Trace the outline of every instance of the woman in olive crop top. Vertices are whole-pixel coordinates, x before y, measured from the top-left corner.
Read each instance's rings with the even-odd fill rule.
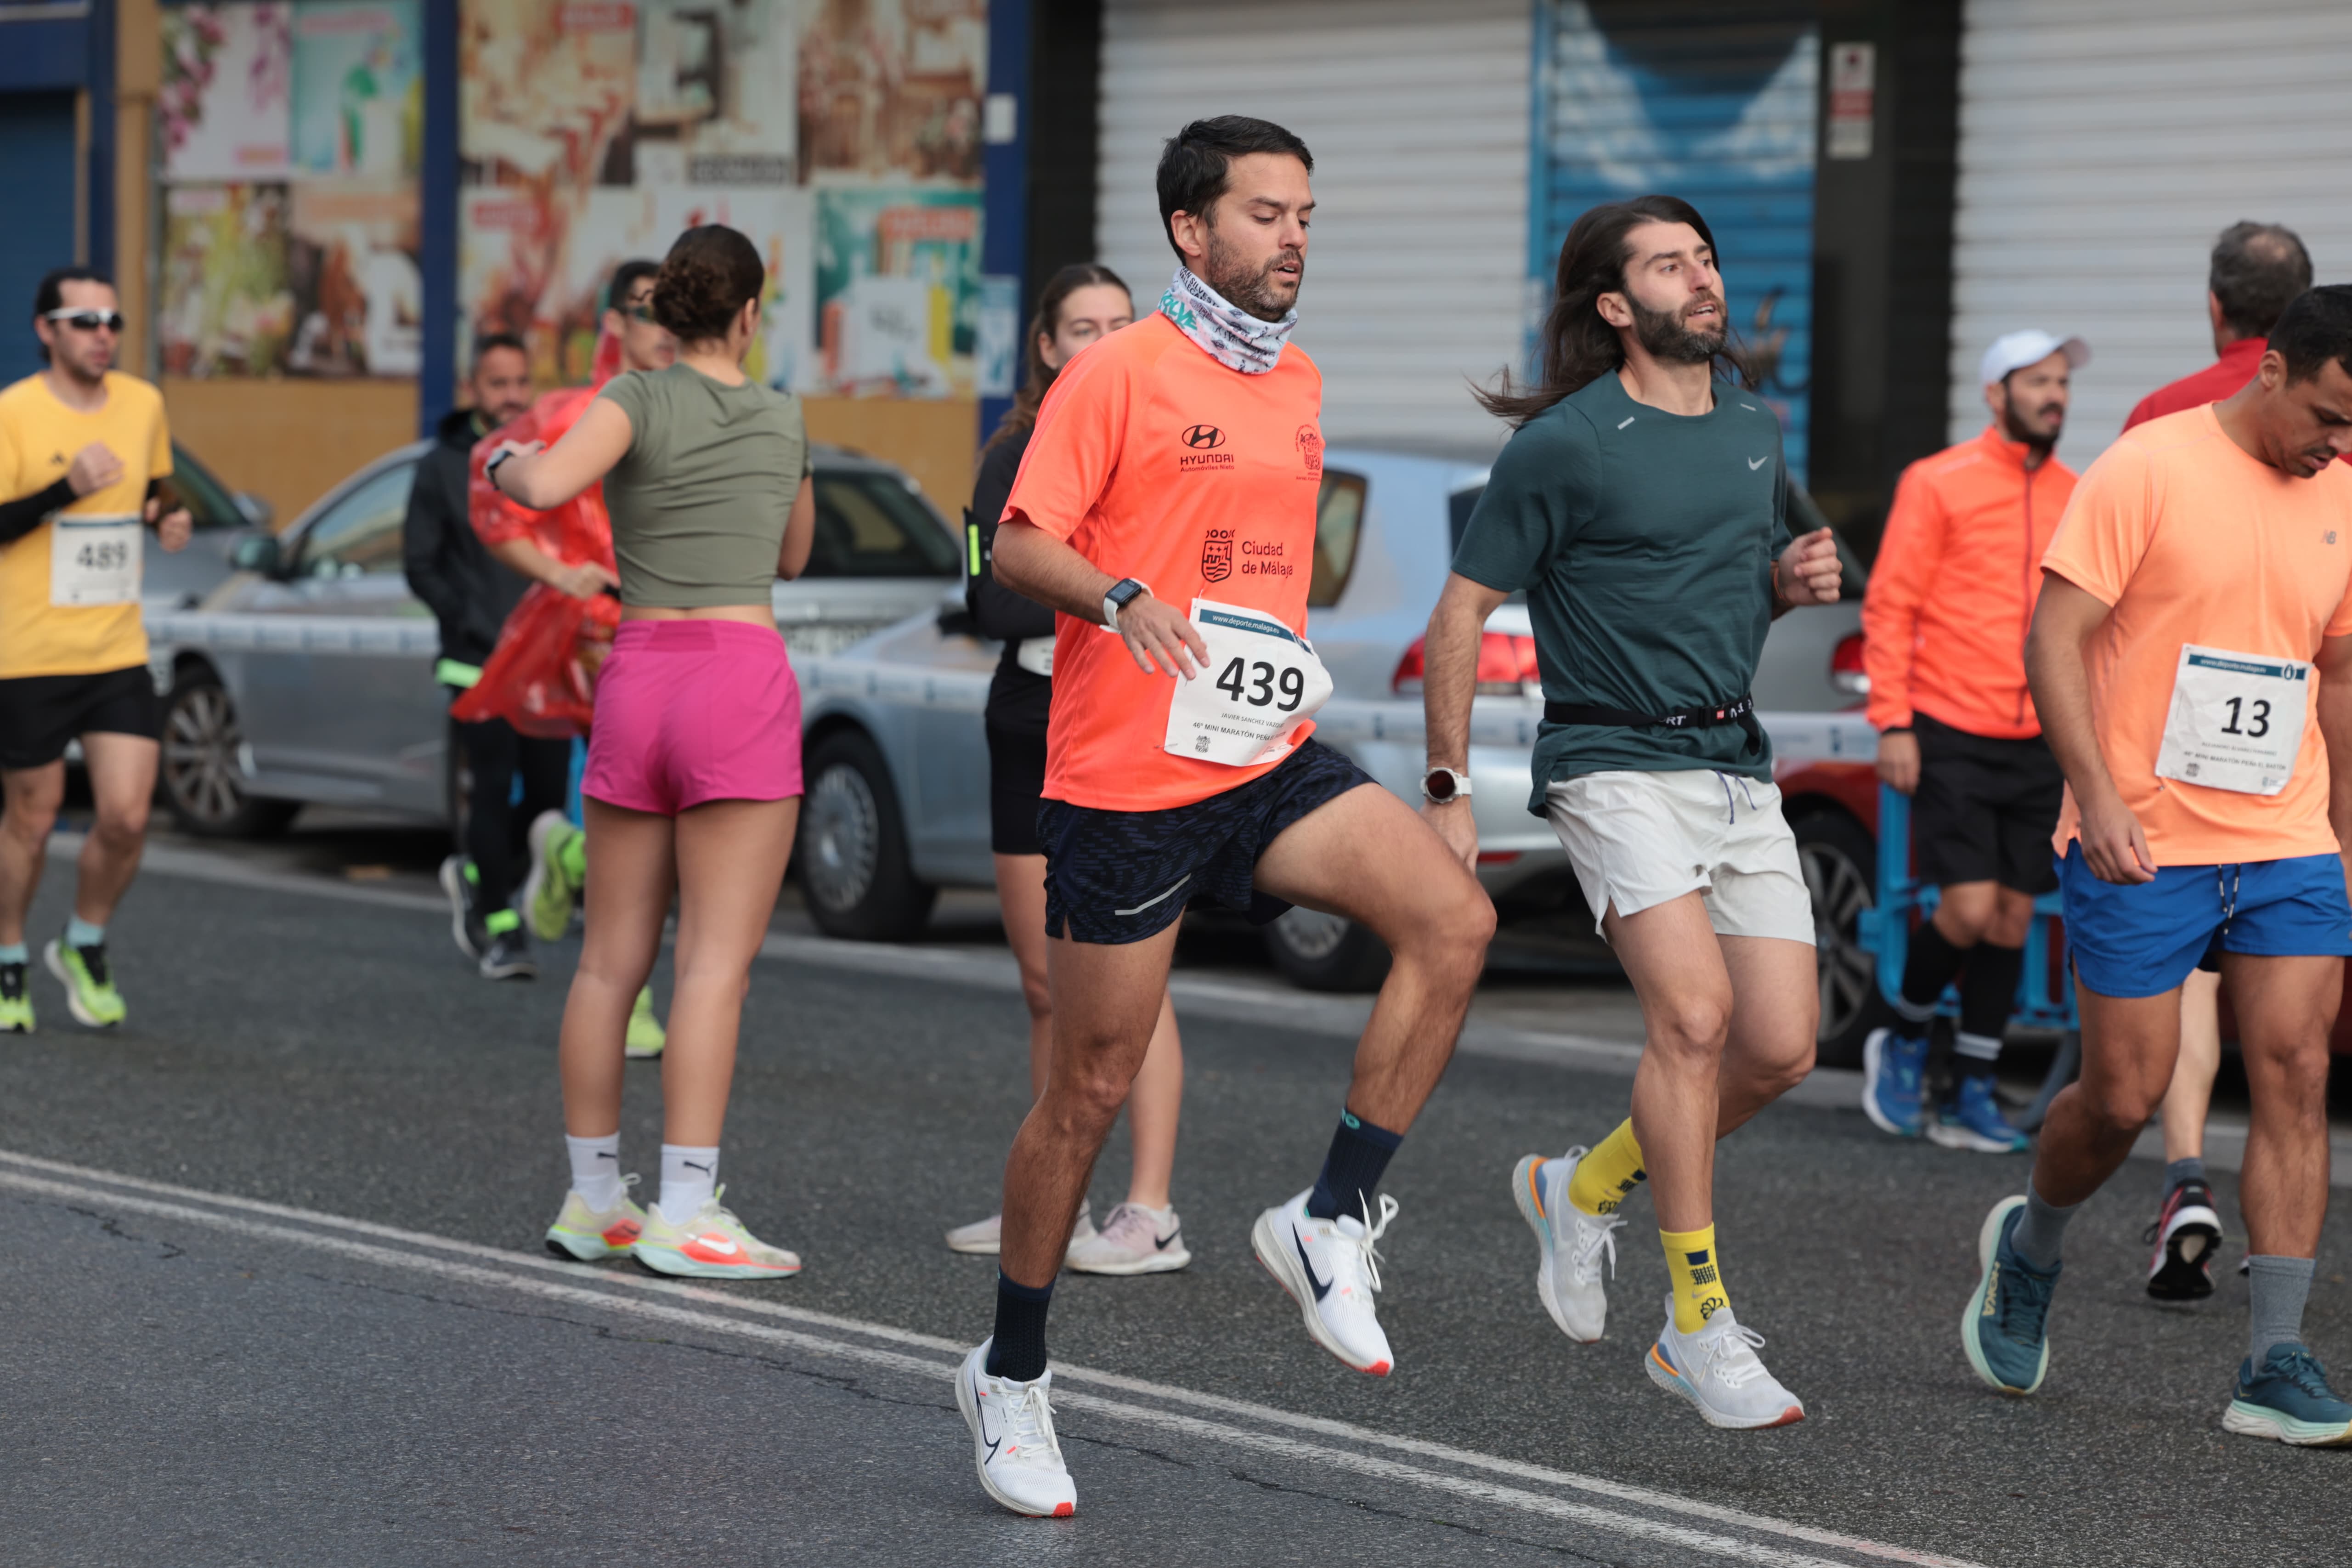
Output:
[[[808,562],[815,517],[800,404],[750,379],[740,364],[760,330],[765,272],[755,247],[730,227],[688,229],[669,251],[656,282],[651,310],[681,343],[676,365],[616,376],[554,448],[507,445],[488,464],[489,482],[527,507],[559,505],[601,479],[612,522],[624,616],[598,681],[582,794],[590,862],[584,947],[566,1005],[559,1056],[572,1183],[548,1241],[571,1256],[591,1261],[627,1251],[657,1272],[710,1278],[775,1278],[799,1270],[795,1255],[758,1240],[719,1200],[718,1157],[751,962],[764,937],[793,844],[802,793],[800,692],[771,607],[773,580],[796,576]],[[663,1068],[665,1125],[659,1197],[641,1210],[624,1190],[618,1145],[626,1017],[657,956],[674,889],[679,908],[675,989]]]

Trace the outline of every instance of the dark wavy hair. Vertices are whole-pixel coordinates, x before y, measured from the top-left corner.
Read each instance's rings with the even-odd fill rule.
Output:
[[[1230,167],[1234,159],[1261,153],[1295,156],[1311,174],[1315,162],[1305,142],[1286,129],[1268,121],[1237,114],[1191,121],[1165,142],[1156,173],[1157,192],[1164,234],[1181,262],[1187,259],[1173,236],[1172,216],[1180,211],[1210,219],[1214,204],[1228,189]]]
[[[1029,325],[1024,359],[1024,378],[1009,409],[980,453],[982,458],[1001,445],[1033,430],[1040,405],[1058,372],[1045,361],[1039,340],[1053,338],[1058,331],[1062,310],[1069,296],[1082,288],[1111,285],[1133,296],[1121,278],[1108,268],[1097,263],[1076,263],[1061,268],[1050,277],[1039,297],[1037,311]]]
[[[1473,395],[1488,412],[1517,427],[1624,363],[1620,331],[1600,316],[1596,304],[1601,294],[1625,291],[1630,233],[1650,223],[1686,223],[1712,250],[1712,232],[1696,207],[1677,197],[1653,194],[1590,208],[1572,224],[1559,255],[1553,301],[1541,329],[1541,374],[1533,384],[1516,384],[1507,368],[1495,389],[1473,386]],[[1755,384],[1747,360],[1727,317],[1724,345],[1717,366],[1744,386]]]
[[[686,230],[669,249],[657,274],[651,306],[656,321],[685,344],[723,339],[745,304],[763,294],[766,272],[757,248],[742,233],[722,225],[707,225]]]

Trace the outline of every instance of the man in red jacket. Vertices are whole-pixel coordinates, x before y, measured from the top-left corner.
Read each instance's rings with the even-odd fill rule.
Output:
[[[2022,648],[2041,582],[2040,562],[2074,488],[2075,475],[2053,456],[2067,411],[2070,373],[2090,358],[2083,341],[2030,329],[2002,335],[1983,355],[1979,371],[1992,422],[1978,437],[1912,464],[1901,477],[1863,608],[1870,721],[1881,732],[1877,769],[1884,782],[1913,798],[1912,834],[1917,876],[1940,889],[1938,908],[1911,938],[1895,1027],[1874,1031],[1865,1043],[1864,1111],[1885,1131],[1979,1152],[2013,1152],[2027,1146],[1996,1103],[1993,1075],[2021,974],[2034,897],[2057,886],[2049,843],[2063,801],[2063,776],[2043,742],[2026,682]],[[1936,1005],[1956,976],[1962,984],[1953,1096],[1939,1116],[1927,1116],[1920,1085]]]
[[[2156,1300],[2189,1301],[2212,1294],[2211,1258],[2221,1239],[2221,1221],[2201,1160],[2205,1122],[2221,1053],[2218,1005],[2220,963],[2217,943],[2182,986],[2180,1048],[2161,1114],[2167,1167],[2158,1218],[2144,1239],[2151,1246],[2147,1289]],[[2255,378],[2272,331],[2288,304],[2313,284],[2314,267],[2299,236],[2281,226],[2241,221],[2221,232],[2210,255],[2208,299],[2216,363],[2153,392],[2133,408],[2123,427],[2127,430],[2152,418],[2226,400]]]

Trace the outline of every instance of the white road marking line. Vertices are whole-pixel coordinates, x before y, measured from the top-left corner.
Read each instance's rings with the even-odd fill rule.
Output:
[[[777,1342],[901,1371],[950,1376],[969,1347],[930,1335],[672,1281],[566,1263],[340,1215],[172,1184],[0,1150],[0,1163],[71,1179],[56,1181],[0,1168],[0,1185],[183,1219],[261,1238],[312,1247],[360,1259]],[[1632,1485],[1542,1467],[1098,1370],[1056,1363],[1057,1404],[1411,1484],[1777,1568],[1840,1568],[1827,1560],[1230,1425],[1068,1391],[1069,1384],[1090,1384],[1517,1479],[1919,1568],[1980,1568],[1967,1561],[1870,1541]],[[787,1321],[941,1353],[952,1359],[937,1361],[617,1294],[611,1287]],[[499,1268],[480,1268],[213,1212],[223,1207],[481,1259]],[[526,1277],[541,1273],[594,1281],[596,1288]],[[110,1188],[152,1193],[173,1201],[134,1197]]]

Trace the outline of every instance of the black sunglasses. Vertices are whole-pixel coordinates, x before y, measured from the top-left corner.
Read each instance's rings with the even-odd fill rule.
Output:
[[[47,312],[42,318],[54,323],[62,323],[84,331],[95,331],[102,328],[119,334],[124,328],[127,319],[119,311],[102,311],[92,309],[60,309]]]

